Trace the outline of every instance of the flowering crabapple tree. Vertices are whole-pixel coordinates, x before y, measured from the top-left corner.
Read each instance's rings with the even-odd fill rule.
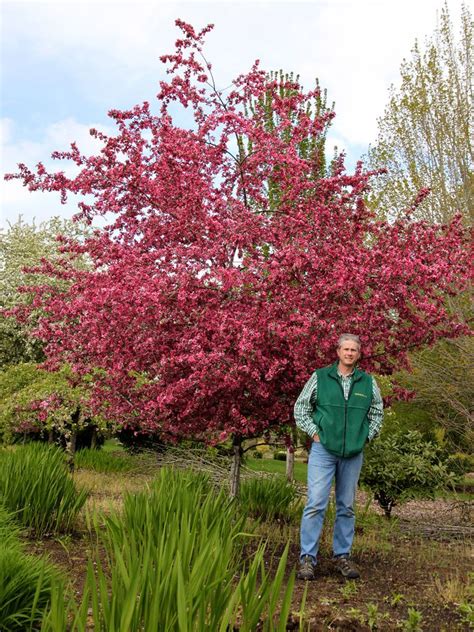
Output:
[[[47,438],[49,443],[56,442],[64,447],[70,468],[74,468],[74,458],[77,447],[89,443],[92,447],[97,444],[98,433],[104,433],[107,429],[106,423],[96,417],[92,419],[87,407],[87,382],[71,374],[70,368],[62,364],[57,371],[44,371],[35,363],[19,363],[11,366],[0,372],[0,397],[2,404],[0,411],[0,442],[11,443],[22,434],[31,438],[43,439]]]
[[[359,163],[353,175],[345,171],[342,155],[322,174],[320,146],[333,112],[313,107],[320,96],[319,89],[307,92],[291,77],[268,75],[255,63],[249,73],[239,76],[225,93],[215,87],[211,66],[201,53],[209,26],[197,33],[188,23],[176,21],[183,34],[173,54],[161,58],[168,66],[169,80],[161,82],[156,115],[147,102],[128,111],[109,111],[118,131],[112,136],[90,130],[104,144],[99,154],[85,157],[73,143],[70,151],[52,155],[75,163],[78,174],[70,178],[63,172],[48,173],[40,163],[34,171],[21,164],[17,175],[30,190],[58,191],[64,202],[70,193],[87,196],[79,205],[82,220],[104,216],[108,224],[81,243],[64,239],[64,252],[90,257],[91,270],[77,270],[66,257],[61,265],[43,264],[48,274],[70,281],[65,291],[47,283],[33,288],[35,306],[45,310],[36,332],[44,342],[50,368],[66,360],[79,376],[95,374],[89,403],[96,413],[142,432],[156,432],[170,441],[185,437],[213,443],[232,437],[235,452],[233,493],[237,492],[241,440],[292,424],[293,401],[314,367],[333,361],[337,336],[344,331],[358,332],[363,343],[365,368],[389,374],[405,364],[407,350],[462,333],[462,325],[444,308],[444,298],[467,286],[467,236],[457,216],[449,225],[435,226],[410,220],[410,209],[392,224],[376,218],[364,202],[371,175]],[[174,122],[184,111],[191,122],[187,128]]]

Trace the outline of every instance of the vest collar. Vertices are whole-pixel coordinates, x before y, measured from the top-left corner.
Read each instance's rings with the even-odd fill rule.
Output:
[[[330,376],[336,379],[340,378],[339,377],[338,370],[338,362],[336,362],[330,367],[329,374]],[[351,374],[353,380],[356,381],[360,380],[364,372],[356,367],[355,367],[352,373]]]

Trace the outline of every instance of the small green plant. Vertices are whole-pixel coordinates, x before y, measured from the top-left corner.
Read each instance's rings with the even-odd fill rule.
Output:
[[[273,455],[273,459],[275,460],[282,461],[286,461],[287,457],[287,456],[286,452],[280,451],[276,451]]]
[[[378,608],[378,605],[370,602],[367,606],[367,624],[370,630],[377,630],[381,619],[387,617],[387,615],[380,612]]]
[[[464,601],[458,605],[458,610],[461,617],[461,622],[467,624],[471,630],[474,626],[474,604],[471,602]]]
[[[66,531],[72,527],[77,516],[86,501],[88,493],[86,490],[77,490],[66,464],[64,455],[58,448],[37,443],[33,443],[11,449],[0,449],[0,494],[5,507],[15,515],[15,519],[22,525],[33,530],[36,535]]]
[[[243,513],[252,517],[266,521],[277,520],[284,522],[291,522],[299,517],[299,510],[301,503],[295,486],[290,483],[283,478],[278,476],[270,478],[259,478],[255,477],[243,481],[241,485],[239,501],[240,506]]]
[[[421,612],[416,609],[412,607],[408,607],[408,616],[403,625],[403,632],[421,632],[422,630],[421,623],[423,618]]]
[[[87,469],[105,473],[123,472],[127,472],[132,470],[134,466],[134,461],[133,457],[123,451],[119,452],[106,451],[86,448],[77,452],[75,456],[75,466],[79,469]]]
[[[359,609],[351,607],[347,612],[347,615],[362,624],[366,623],[365,622],[365,616],[363,612]]]
[[[339,589],[344,599],[347,600],[356,595],[358,591],[358,587],[357,582],[356,582],[352,580],[348,580],[350,581],[346,581],[344,585]]]
[[[399,593],[394,593],[390,601],[390,605],[393,607],[397,607],[398,605],[404,601],[405,597],[403,594]]]

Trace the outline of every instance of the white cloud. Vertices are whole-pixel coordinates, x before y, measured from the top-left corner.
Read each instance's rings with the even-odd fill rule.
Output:
[[[67,151],[72,141],[76,141],[81,152],[87,156],[98,152],[102,143],[90,135],[89,131],[92,126],[108,134],[111,130],[100,124],[84,125],[71,118],[55,122],[46,127],[40,140],[35,142],[22,138],[11,119],[2,119],[0,124],[2,147],[2,174],[17,172],[17,163],[23,163],[32,169],[38,162],[42,162],[48,171],[62,170],[71,177],[77,170],[75,165],[51,159],[51,153],[56,150]],[[27,223],[34,219],[40,221],[55,215],[70,217],[77,211],[76,204],[72,198],[66,205],[60,205],[59,193],[39,192],[30,192],[19,180],[1,181],[2,216],[0,226],[6,226],[7,222],[14,222],[20,214]]]
[[[335,149],[338,155],[343,152],[347,155],[348,149],[346,142],[340,137],[335,136],[330,134],[326,138],[326,159],[331,160],[334,156]]]
[[[321,39],[315,45],[315,57],[309,53],[302,68],[304,78],[317,74],[323,87],[327,87],[329,98],[336,101],[334,128],[349,144],[367,145],[375,139],[377,131],[377,118],[382,115],[388,99],[388,89],[391,84],[398,82],[400,65],[404,57],[408,57],[416,38],[423,42],[427,35],[431,35],[436,25],[437,3],[430,0],[400,0],[396,3],[389,0],[358,2],[341,2],[326,4],[315,18],[314,23],[307,24],[307,30],[315,32],[318,24],[324,24],[324,32],[319,34]]]
[[[9,142],[12,136],[12,132],[14,124],[14,121],[10,118],[4,118],[0,120],[0,142],[2,146],[3,146]]]

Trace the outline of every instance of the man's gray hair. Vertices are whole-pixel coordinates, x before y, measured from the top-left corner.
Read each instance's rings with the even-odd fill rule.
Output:
[[[354,342],[358,345],[360,352],[361,346],[361,342],[359,336],[352,334],[348,333],[344,333],[339,337],[338,342],[338,347],[339,349],[342,345],[344,341],[350,340]]]

